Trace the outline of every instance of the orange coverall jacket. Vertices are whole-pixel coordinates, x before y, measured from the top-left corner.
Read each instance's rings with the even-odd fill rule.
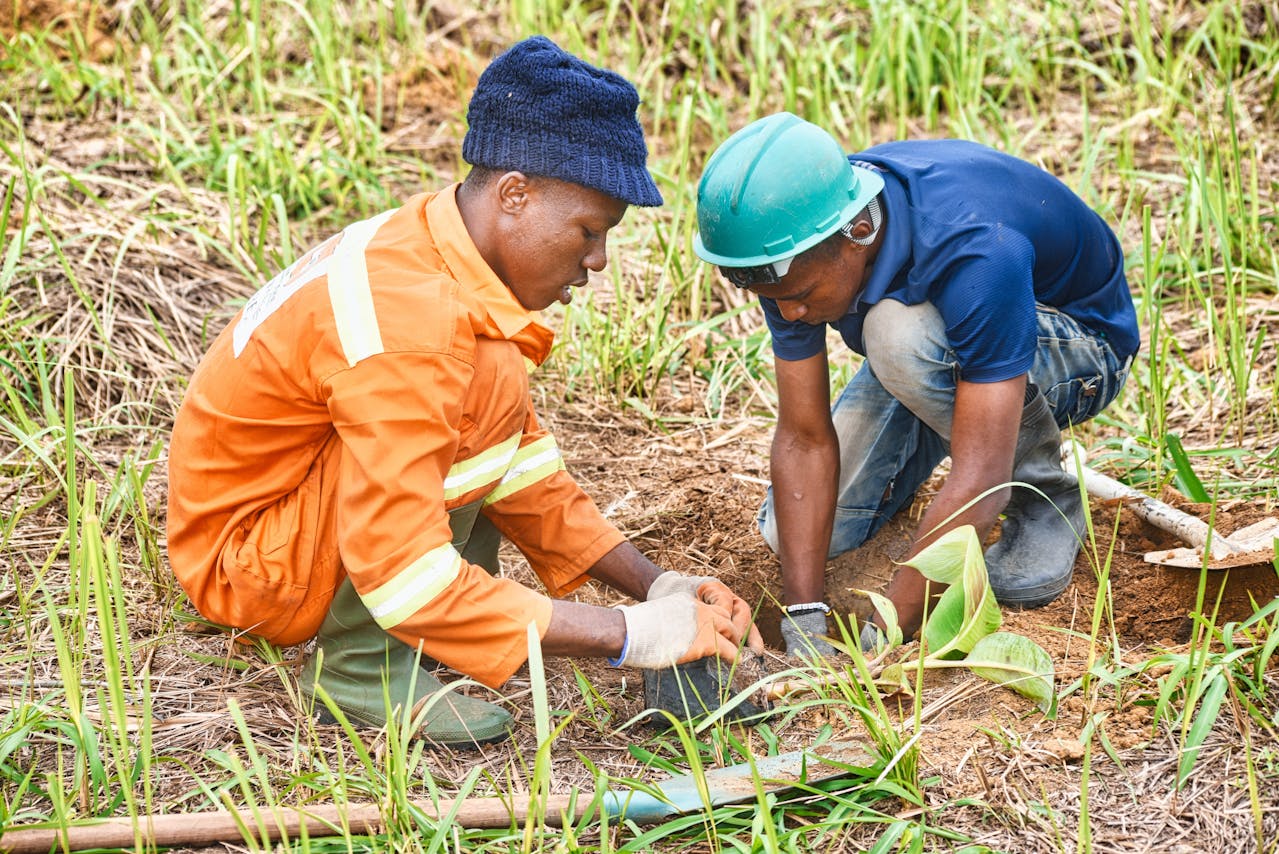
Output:
[[[520,304],[482,259],[462,224],[453,187],[417,196],[398,209],[350,226],[301,257],[263,287],[220,334],[194,374],[176,419],[169,456],[168,550],[172,569],[196,608],[209,619],[288,645],[314,636],[338,586],[347,574],[377,622],[395,637],[494,688],[526,661],[528,623],[545,633],[552,609],[548,597],[464,561],[452,541],[448,511],[478,501],[493,524],[520,548],[552,595],[562,596],[586,581],[586,570],[624,539],[566,472],[554,438],[538,426],[529,395],[528,374],[548,356],[554,335]]]

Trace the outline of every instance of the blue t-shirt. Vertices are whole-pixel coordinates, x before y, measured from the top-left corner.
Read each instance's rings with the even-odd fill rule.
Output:
[[[863,354],[862,325],[867,308],[887,298],[911,305],[932,301],[941,315],[965,381],[994,383],[1029,371],[1037,345],[1036,302],[1056,308],[1107,340],[1121,361],[1138,351],[1139,335],[1131,294],[1124,276],[1122,248],[1110,227],[1060,180],[1035,166],[982,145],[960,140],[896,141],[873,147],[848,159],[881,170],[886,183],[880,199],[886,210],[885,234],[866,286],[842,319],[832,324],[851,349]],[[814,356],[825,348],[825,327],[785,321],[773,300],[761,297],[777,358],[794,361]]]

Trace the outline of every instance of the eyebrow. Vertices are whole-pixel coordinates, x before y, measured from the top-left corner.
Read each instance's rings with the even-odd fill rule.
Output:
[[[766,294],[761,294],[761,296],[765,296],[776,301],[794,301],[808,296],[817,286],[816,282],[808,287],[796,293],[782,296],[773,296]]]

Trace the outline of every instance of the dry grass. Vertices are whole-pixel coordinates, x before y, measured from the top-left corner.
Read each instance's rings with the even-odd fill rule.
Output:
[[[4,301],[6,325],[45,345],[44,362],[56,401],[72,368],[81,465],[106,483],[164,439],[189,375],[207,344],[254,287],[250,260],[228,249],[228,203],[219,193],[165,181],[143,155],[129,149],[116,129],[132,117],[148,122],[156,106],[140,95],[135,114],[54,119],[24,104],[25,163],[0,157],[0,184],[41,212]],[[928,685],[922,744],[929,820],[998,850],[1074,851],[1081,808],[1082,757],[1071,750],[1090,716],[1104,714],[1118,763],[1093,742],[1087,803],[1095,851],[1245,851],[1258,846],[1241,763],[1249,752],[1263,776],[1261,846],[1271,851],[1279,837],[1275,733],[1253,729],[1250,746],[1237,708],[1221,715],[1185,788],[1175,789],[1179,742],[1166,724],[1153,728],[1141,710],[1155,688],[1148,680],[1047,723],[1014,696],[957,675]],[[561,380],[551,376],[535,392],[573,471],[612,519],[653,557],[673,569],[717,573],[763,601],[779,592],[775,564],[751,524],[766,479],[769,420],[760,403],[768,394],[743,391],[744,420],[662,431],[632,411],[579,392],[566,404]],[[142,554],[154,544],[127,513],[109,520],[120,544],[136,672],[150,683],[152,752],[172,759],[155,768],[153,804],[166,810],[208,808],[196,782],[227,779],[222,754],[244,754],[228,701],[238,704],[256,747],[279,781],[346,767],[352,751],[340,729],[306,723],[292,683],[304,649],[269,652],[195,629],[181,610],[188,606],[162,566],[148,573]],[[63,543],[68,509],[57,496],[57,471],[7,432],[0,434],[5,571],[0,595],[0,711],[60,702],[63,685],[55,661],[55,639],[36,589],[66,591],[71,582]],[[552,662],[548,669],[550,706],[573,714],[552,755],[554,791],[591,790],[596,782],[587,764],[617,777],[658,777],[629,748],[637,744],[677,757],[677,745],[628,723],[643,707],[638,676],[596,663]],[[518,721],[515,742],[476,753],[433,752],[427,763],[435,783],[447,790],[483,768],[476,794],[519,793],[527,784],[536,746],[527,678],[523,673],[503,688]],[[454,127],[433,121],[438,101],[454,94],[429,69],[405,74],[388,130],[388,146],[445,162],[460,143]],[[1063,93],[1013,122],[1022,154],[1050,166],[1067,162],[1086,124],[1076,93]],[[1178,157],[1162,127],[1223,110],[1223,92],[1211,91],[1170,118],[1153,108],[1120,125],[1090,117],[1106,133],[1127,135],[1138,153],[1134,166],[1157,173],[1176,172]],[[1279,186],[1270,72],[1239,81],[1232,97],[1249,105],[1238,133],[1264,171],[1257,186]],[[1170,389],[1168,424],[1189,445],[1222,443],[1222,398],[1189,373]],[[1249,298],[1249,328],[1263,334],[1247,405],[1267,409],[1274,394],[1279,303],[1273,293]],[[837,709],[814,707],[791,711],[772,727],[781,749],[796,749],[823,735],[861,739],[862,730]],[[1218,352],[1195,304],[1170,305],[1165,317],[1187,362],[1206,375],[1219,371]],[[697,411],[706,392],[704,380],[675,376],[650,406],[664,412]],[[62,754],[35,740],[10,754],[10,761],[39,774],[61,772]],[[144,492],[151,534],[164,528],[165,460],[162,450]],[[1160,240],[1177,233],[1166,221],[1179,189],[1156,181],[1146,195]],[[869,845],[881,829],[871,824],[822,843],[834,851]],[[99,646],[89,645],[81,686],[91,693],[103,685]],[[1098,42],[1124,38],[1118,3],[1113,17],[1088,32]],[[1083,673],[1081,643],[1056,661],[1061,673]],[[1243,440],[1258,448],[1276,427],[1258,418]],[[1100,162],[1095,171],[1099,193],[1121,178]],[[517,554],[506,553],[507,573],[532,580]],[[456,26],[440,34],[462,61],[474,62],[451,38]],[[760,754],[769,748],[760,732],[741,735]],[[1140,219],[1128,217],[1126,242],[1140,238]],[[730,307],[742,296],[723,288],[718,308]],[[376,755],[386,744],[377,733],[364,732]],[[1276,495],[1267,490],[1255,504],[1273,510]],[[36,438],[37,451],[58,441],[50,434]],[[1183,3],[1186,26],[1194,24],[1195,7]],[[601,593],[585,592],[584,600],[610,604]],[[595,693],[583,698],[579,672]]]

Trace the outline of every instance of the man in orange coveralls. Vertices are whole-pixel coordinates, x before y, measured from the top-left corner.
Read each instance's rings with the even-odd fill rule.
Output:
[[[462,183],[411,198],[400,208],[355,224],[314,248],[262,287],[219,336],[195,373],[175,423],[171,447],[168,547],[172,568],[197,609],[209,619],[287,645],[319,639],[299,686],[312,699],[320,687],[351,720],[384,726],[389,708],[418,709],[419,734],[438,743],[465,745],[507,738],[513,718],[493,703],[449,693],[418,662],[427,656],[497,688],[526,661],[528,628],[533,623],[547,655],[608,657],[612,664],[656,669],[715,655],[732,662],[743,643],[762,648],[748,605],[715,579],[661,571],[607,522],[566,471],[554,438],[539,426],[530,402],[528,374],[547,358],[554,337],[537,312],[571,295],[606,264],[606,236],[631,205],[660,206],[662,197],[648,172],[636,90],[621,76],[586,64],[540,36],[513,45],[483,72],[470,103],[462,156],[474,167]],[[592,577],[640,602],[614,609],[555,599],[496,575],[500,534],[517,544],[552,596],[563,597]]]

